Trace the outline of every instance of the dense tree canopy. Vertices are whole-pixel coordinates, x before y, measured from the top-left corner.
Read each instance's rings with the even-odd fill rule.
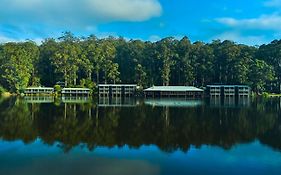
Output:
[[[136,40],[126,40],[122,38],[117,38],[111,37],[100,39],[92,35],[85,38],[78,38],[69,32],[65,32],[60,38],[56,39],[48,38],[39,45],[37,45],[31,41],[21,42],[13,42],[0,44],[0,85],[9,91],[16,92],[28,86],[53,86],[59,81],[63,81],[68,87],[79,86],[89,86],[93,87],[93,83],[135,83],[142,87],[146,87],[154,85],[190,85],[202,87],[208,84],[243,84],[250,85],[254,91],[259,92],[265,91],[280,92],[281,70],[281,41],[274,41],[267,45],[256,47],[239,44],[228,40],[224,41],[216,40],[210,43],[197,42],[193,43],[186,37],[179,40],[172,37],[165,38],[159,41],[155,42]]]

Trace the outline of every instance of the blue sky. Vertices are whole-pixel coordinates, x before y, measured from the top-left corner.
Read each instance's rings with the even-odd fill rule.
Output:
[[[228,39],[240,43],[252,45],[257,45],[281,38],[281,0],[178,0],[74,0],[0,0],[0,42],[15,41],[22,41],[26,39],[31,39],[39,42],[45,37],[59,37],[63,31],[70,31],[79,36],[85,36],[93,34],[99,37],[105,37],[110,35],[117,36],[121,36],[128,39],[138,39],[154,41],[164,37],[171,36],[178,38],[185,36],[189,37],[191,41],[199,41],[210,42],[215,39]]]

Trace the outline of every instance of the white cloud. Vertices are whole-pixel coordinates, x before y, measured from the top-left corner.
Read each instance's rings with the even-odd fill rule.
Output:
[[[4,43],[16,41],[16,40],[13,39],[2,35],[0,35],[0,43]]]
[[[85,33],[98,34],[98,25],[111,22],[140,22],[148,20],[152,18],[161,16],[162,12],[162,7],[159,0],[0,0],[0,31],[8,36],[16,39],[26,37],[30,38],[45,37],[52,36],[50,37],[55,37],[63,31],[70,31],[75,32],[79,31]],[[11,38],[2,37],[1,41],[5,41]]]
[[[272,14],[274,15],[263,15],[257,18],[242,19],[228,18],[220,18],[216,19],[216,21],[227,26],[236,28],[251,29],[273,30],[275,30],[277,31],[281,29],[281,16],[276,14]]]
[[[28,40],[26,39],[22,39],[24,38],[17,39],[5,36],[6,35],[0,35],[0,45],[1,43],[16,42],[23,42]],[[40,38],[33,38],[32,41],[39,45],[41,44],[44,39]]]
[[[212,38],[212,40],[218,39],[223,40],[230,40],[238,43],[250,45],[259,45],[269,42],[266,39],[266,37],[262,35],[258,36],[253,36],[255,35],[249,36],[250,35],[243,36],[240,32],[236,31],[227,31],[229,32],[225,32]]]
[[[28,22],[28,20],[37,22],[39,21],[46,22],[53,22],[57,24],[75,24],[77,25],[87,23],[95,23],[117,21],[144,21],[149,19],[153,17],[157,17],[161,15],[162,11],[162,7],[158,0],[78,0],[11,0],[0,0],[1,7],[5,7],[0,10],[0,21],[5,21],[10,20],[11,23],[14,20],[19,21],[23,20]]]
[[[151,35],[148,40],[152,42],[156,42],[162,39],[161,38],[161,37],[157,35]]]
[[[266,7],[275,8],[270,14],[263,14],[259,16],[252,18],[240,18],[227,17],[219,18],[215,19],[215,21],[225,26],[225,31],[216,37],[223,39],[227,39],[246,44],[257,45],[268,42],[274,38],[278,38],[276,37],[281,35],[280,29],[281,31],[281,0],[267,0],[262,4]],[[272,37],[267,37],[269,33]]]

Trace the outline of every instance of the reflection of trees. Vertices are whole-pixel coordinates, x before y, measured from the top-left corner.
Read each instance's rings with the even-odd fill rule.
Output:
[[[20,139],[24,141],[26,143],[31,142],[36,139],[37,135],[37,132],[36,121],[33,120],[32,115],[29,109],[27,104],[20,100],[16,99],[10,99],[12,100],[5,101],[3,105],[3,109],[1,103],[0,124],[0,134],[3,139],[8,140],[15,140]]]
[[[187,152],[191,144],[199,147],[204,144],[215,145],[228,149],[237,143],[248,142],[258,138],[264,143],[276,148],[281,149],[281,122],[277,112],[280,110],[277,102],[273,101],[252,101],[252,108],[211,108],[207,106],[202,106],[194,108],[177,108],[145,106],[143,103],[139,106],[131,108],[105,107],[99,107],[94,104],[62,104],[58,105],[50,104],[27,104],[20,100],[13,99],[3,102],[0,106],[1,111],[0,116],[0,134],[3,139],[10,140],[21,139],[27,142],[31,142],[37,137],[41,138],[46,144],[50,144],[59,143],[63,150],[67,151],[76,146],[81,144],[85,145],[91,150],[98,146],[105,146],[110,147],[127,145],[131,147],[139,147],[143,145],[155,144],[164,151],[171,152],[179,149]]]
[[[274,126],[269,130],[265,132],[265,134],[260,136],[260,140],[261,142],[274,148],[274,149],[281,150],[281,117],[279,117],[277,122],[274,122]],[[278,116],[281,116],[281,114],[280,105],[273,104],[271,102],[271,106],[274,106],[276,110],[277,108],[278,110]],[[280,100],[279,103],[280,104]]]

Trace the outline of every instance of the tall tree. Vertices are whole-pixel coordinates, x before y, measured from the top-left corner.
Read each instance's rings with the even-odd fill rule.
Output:
[[[167,87],[170,83],[171,73],[171,67],[175,64],[174,57],[176,57],[175,49],[176,43],[174,38],[170,37],[171,38],[165,38],[160,41],[156,43],[156,58],[160,60],[161,60],[162,66],[160,69],[161,71],[162,84]]]
[[[265,85],[271,81],[273,81],[275,78],[273,67],[265,63],[264,61],[258,59],[251,62],[250,68],[251,70],[249,74],[249,78],[251,81],[251,85],[253,89],[254,92],[259,93],[263,92],[265,89]]]
[[[54,64],[52,64],[52,59],[53,61],[56,52],[58,48],[59,43],[57,43],[55,39],[51,38],[47,38],[49,39],[45,39],[39,47],[40,53],[38,67],[38,71],[40,76],[41,84],[45,86],[51,86],[55,85],[55,83],[61,79],[61,75],[56,73]]]
[[[277,78],[275,82],[274,81],[275,86],[273,87],[274,91],[280,93],[281,91],[281,40],[275,40],[268,44],[267,45],[265,44],[260,46],[256,54],[257,59],[258,58],[260,58],[263,60],[268,64],[274,67],[275,73],[276,71],[276,76]]]
[[[33,82],[34,84],[36,73],[34,65],[38,60],[39,52],[38,48],[34,42],[28,41],[29,42],[17,43],[8,43],[3,45],[0,55],[1,55],[1,63],[0,67],[1,75],[1,82],[6,82],[2,85],[7,89],[8,89],[13,92],[18,91],[28,86],[30,81],[32,86]]]
[[[62,76],[65,82],[65,86],[76,86],[78,75],[77,77],[77,72],[81,63],[81,49],[79,44],[79,40],[76,38],[70,33],[66,33],[60,38],[60,42],[58,48],[55,53],[53,58],[52,59],[52,64],[54,65],[55,69],[56,72],[61,74],[64,76]]]

